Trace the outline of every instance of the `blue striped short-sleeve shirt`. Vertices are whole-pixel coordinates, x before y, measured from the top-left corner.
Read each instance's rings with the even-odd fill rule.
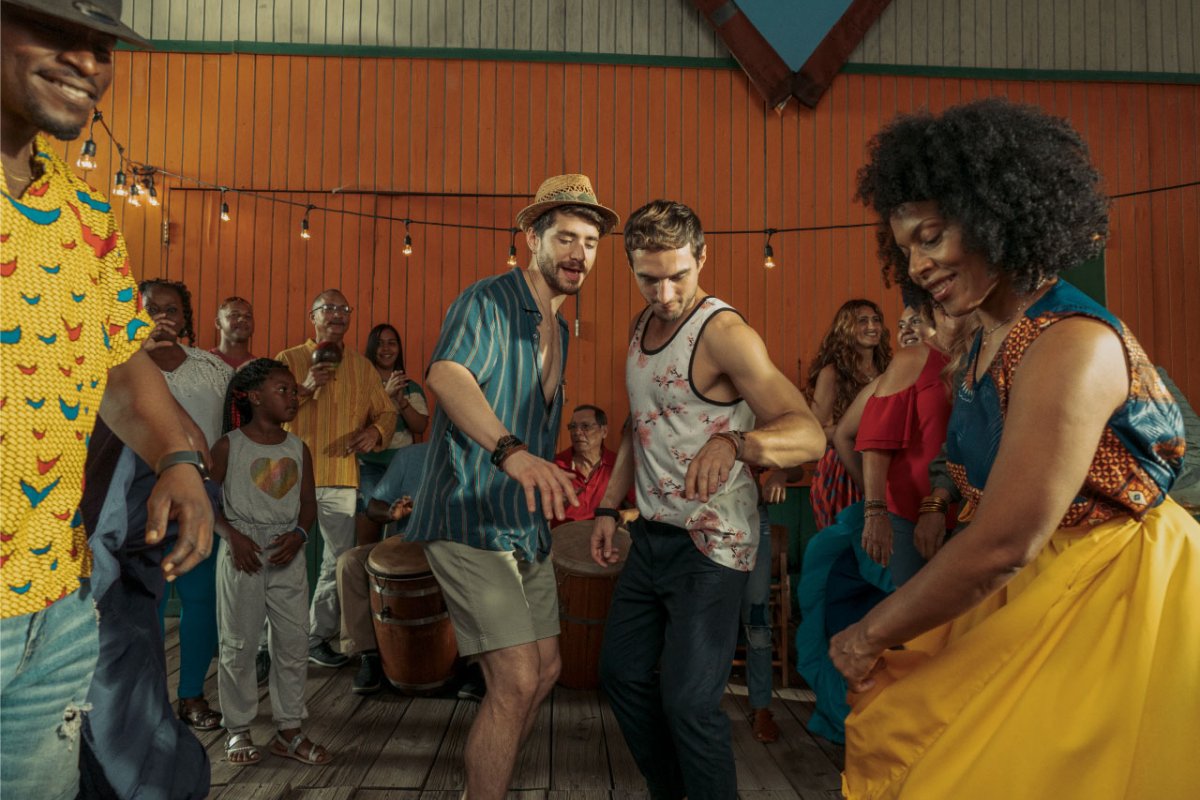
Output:
[[[430,363],[446,360],[463,365],[474,375],[488,403],[505,428],[528,444],[530,453],[553,462],[563,403],[561,373],[553,402],[547,405],[542,392],[538,359],[540,312],[521,270],[516,269],[472,284],[450,306]],[[544,558],[549,552],[549,530],[543,512],[528,513],[522,486],[491,464],[489,452],[460,430],[439,406],[435,411],[423,478],[405,536],[414,541],[449,540],[488,550],[521,550],[527,559]],[[569,339],[566,324],[558,318],[564,367]]]

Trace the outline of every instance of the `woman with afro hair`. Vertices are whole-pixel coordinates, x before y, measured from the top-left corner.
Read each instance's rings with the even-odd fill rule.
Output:
[[[874,138],[858,180],[858,196],[879,214],[884,277],[925,291],[953,317],[976,312],[982,327],[974,337],[949,423],[946,453],[969,527],[948,541],[915,577],[831,641],[830,655],[851,689],[843,791],[851,798],[1177,798],[1194,795],[1200,776],[1195,750],[1200,731],[1200,630],[1193,620],[1200,595],[1200,526],[1167,495],[1180,467],[1184,448],[1181,413],[1127,326],[1058,275],[1100,252],[1108,232],[1107,203],[1081,137],[1066,122],[1033,108],[991,98],[950,109],[936,117],[923,113],[899,117]]]

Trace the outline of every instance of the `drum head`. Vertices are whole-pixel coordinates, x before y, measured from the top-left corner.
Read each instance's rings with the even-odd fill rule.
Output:
[[[566,523],[551,530],[551,556],[556,566],[576,574],[591,576],[609,576],[619,574],[631,545],[631,540],[628,530],[619,526],[613,537],[613,545],[618,551],[619,561],[607,567],[601,567],[591,558],[591,538],[594,520],[581,520]]]
[[[404,541],[402,537],[394,537],[385,540],[372,549],[367,562],[368,571],[376,575],[397,576],[426,573],[430,571],[424,552],[424,543]]]

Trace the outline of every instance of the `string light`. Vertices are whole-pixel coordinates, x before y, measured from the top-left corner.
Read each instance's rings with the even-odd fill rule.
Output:
[[[309,228],[309,220],[308,218],[309,212],[315,207],[311,204],[307,206],[305,215],[302,219],[300,237],[306,240],[311,239],[311,234]]]
[[[94,129],[96,122],[102,119],[101,114],[98,110],[94,109],[88,137],[81,149],[81,152],[76,164],[79,168],[86,170],[95,169],[97,165],[95,159],[97,152],[97,148],[94,138]]]
[[[764,258],[763,267],[767,269],[774,269],[777,265],[774,258],[773,248],[770,243],[771,237],[778,231],[770,228],[765,230],[767,236],[767,240],[764,249]]]
[[[146,192],[148,205],[156,207],[160,205],[154,181],[152,176],[146,178],[147,191]]]
[[[95,169],[97,165],[94,159],[97,149],[95,141],[89,137],[84,143],[76,163],[79,168],[86,170]]]
[[[516,267],[518,264],[517,256],[516,235],[520,233],[520,228],[512,228],[513,239],[510,244],[508,257],[506,264],[510,267]]]
[[[222,186],[221,191],[220,218],[222,222],[226,222],[231,221],[230,209],[228,204],[225,200],[226,189]]]
[[[114,177],[114,188],[112,192],[113,196],[123,197],[128,196],[129,192],[127,187],[126,174],[119,168]]]
[[[130,206],[136,207],[140,207],[141,203],[139,197],[141,190],[136,182],[131,184],[129,188],[127,201]]]
[[[406,218],[403,220],[405,225],[405,231],[404,244],[402,252],[405,256],[411,256],[413,252],[412,239],[411,235],[409,231],[410,220]]]

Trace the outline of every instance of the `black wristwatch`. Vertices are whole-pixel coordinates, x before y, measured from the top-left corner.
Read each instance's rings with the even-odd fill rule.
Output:
[[[156,469],[156,475],[161,476],[165,470],[180,464],[189,464],[195,467],[199,472],[202,480],[209,480],[208,470],[199,451],[191,450],[184,450],[166,454],[159,459]]]

